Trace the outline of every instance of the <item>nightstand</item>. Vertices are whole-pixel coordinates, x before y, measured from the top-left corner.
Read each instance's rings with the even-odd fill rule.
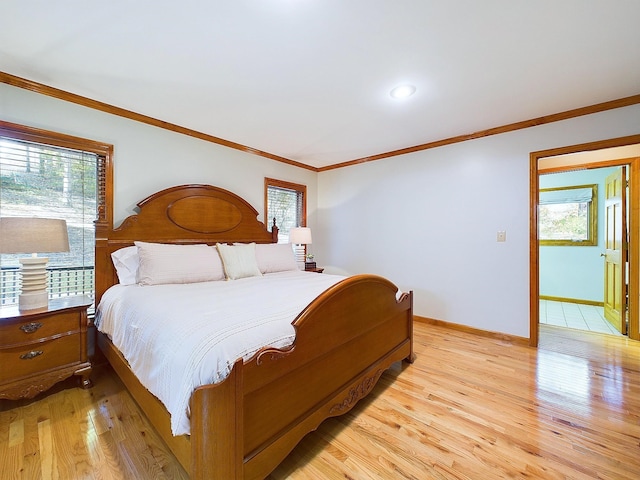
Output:
[[[317,267],[313,268],[304,271],[316,272],[317,273],[322,273],[324,270],[324,268],[320,268]]]
[[[56,383],[74,375],[80,376],[82,388],[91,387],[90,375],[91,367],[87,354],[87,330],[88,324],[87,309],[94,301],[84,295],[50,300],[47,308],[22,311],[17,306],[0,307],[0,399],[31,398],[48,389]]]

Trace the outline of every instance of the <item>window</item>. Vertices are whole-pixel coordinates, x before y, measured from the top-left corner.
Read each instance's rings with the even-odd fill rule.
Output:
[[[48,253],[48,284],[49,298],[54,298],[84,294],[92,296],[94,291],[95,221],[97,217],[97,200],[105,183],[98,172],[103,172],[107,156],[92,141],[85,142],[93,151],[84,148],[82,139],[0,122],[0,216],[28,216],[66,219],[71,251],[63,253]],[[20,255],[1,254],[0,259],[0,305],[17,303],[20,289],[18,278]]]
[[[539,200],[539,235],[540,245],[573,246],[597,246],[597,184],[556,188],[541,189]]]
[[[306,226],[306,186],[268,178],[265,178],[265,222],[268,226],[272,225],[274,218],[277,226],[279,228],[278,243],[289,243],[289,229],[300,226]],[[296,253],[299,261],[303,261],[306,253],[306,246],[304,246]]]

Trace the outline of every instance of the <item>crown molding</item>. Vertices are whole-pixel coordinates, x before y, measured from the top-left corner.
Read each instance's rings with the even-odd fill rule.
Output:
[[[505,133],[560,121],[613,109],[620,108],[640,103],[640,94],[632,96],[557,113],[488,129],[469,134],[465,134],[436,141],[366,157],[319,168],[320,172],[378,160],[453,144],[494,135]]]
[[[199,139],[315,172],[322,172],[393,157],[490,136],[546,124],[600,112],[624,107],[640,103],[640,94],[527,120],[435,141],[352,160],[321,167],[315,167],[244,145],[164,121],[59,89],[0,71],[0,83],[6,84],[80,105]]]
[[[0,82],[37,93],[73,103],[93,109],[182,134],[230,148],[309,170],[317,171],[317,168],[289,159],[257,149],[207,134],[148,116],[69,92],[0,71]]]

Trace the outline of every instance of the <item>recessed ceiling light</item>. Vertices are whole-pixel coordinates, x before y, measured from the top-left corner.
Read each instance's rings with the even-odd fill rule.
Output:
[[[396,87],[391,90],[390,94],[393,98],[397,98],[399,99],[408,97],[414,94],[416,90],[415,86],[406,84],[408,85],[401,85]]]

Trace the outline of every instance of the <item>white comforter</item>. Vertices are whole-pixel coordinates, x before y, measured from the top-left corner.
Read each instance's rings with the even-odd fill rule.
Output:
[[[98,329],[108,335],[127,360],[137,377],[148,390],[161,400],[171,415],[171,427],[174,435],[189,434],[190,423],[188,416],[189,399],[194,389],[201,385],[220,382],[228,375],[235,361],[240,358],[248,359],[264,346],[284,347],[293,343],[295,333],[291,323],[308,304],[326,289],[345,277],[297,271],[289,271],[236,280],[174,285],[141,286],[137,285],[115,285],[105,292],[97,309],[96,324]]]

